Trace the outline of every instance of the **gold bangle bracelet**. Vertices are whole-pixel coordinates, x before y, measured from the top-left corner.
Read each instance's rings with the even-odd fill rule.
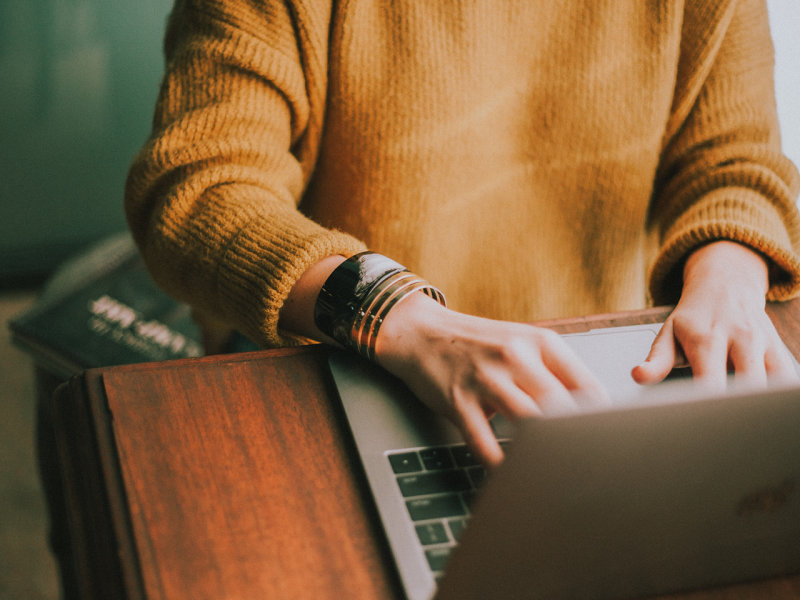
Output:
[[[363,354],[362,350],[367,339],[367,335],[385,300],[386,295],[394,293],[398,288],[410,282],[417,281],[422,281],[419,277],[408,271],[392,274],[375,287],[357,312],[352,324],[350,332],[350,337],[353,342],[354,348],[358,353]]]
[[[381,305],[379,313],[373,321],[367,336],[366,354],[365,355],[368,359],[373,360],[379,331],[382,324],[389,311],[401,301],[414,292],[419,291],[427,292],[429,290],[434,290],[441,295],[441,293],[420,278],[418,281],[411,282],[397,290],[394,294],[389,295]]]
[[[365,315],[358,327],[353,329],[353,337],[355,344],[355,350],[370,360],[374,359],[374,350],[377,333],[383,320],[391,307],[408,294],[429,285],[424,280],[410,273],[410,277],[397,278],[392,284],[386,287],[378,297],[371,308]]]

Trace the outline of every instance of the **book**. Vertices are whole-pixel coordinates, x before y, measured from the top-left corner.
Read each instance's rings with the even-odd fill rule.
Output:
[[[130,235],[124,232],[105,239],[64,263],[46,283],[33,306],[10,320],[9,325],[14,343],[31,355],[37,365],[57,376],[66,379],[89,368],[199,356],[203,354],[200,329],[191,317],[190,308],[174,299],[161,289],[150,276]]]

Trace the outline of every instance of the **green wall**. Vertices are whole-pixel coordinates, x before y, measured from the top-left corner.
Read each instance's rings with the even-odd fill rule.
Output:
[[[125,228],[122,204],[124,181],[130,160],[147,136],[159,81],[163,70],[162,37],[172,0],[1,0],[0,5],[0,221],[0,286],[40,279],[69,254],[98,238]]]

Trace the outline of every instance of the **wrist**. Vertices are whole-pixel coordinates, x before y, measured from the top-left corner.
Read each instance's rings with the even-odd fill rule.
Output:
[[[445,305],[444,296],[439,290],[401,265],[379,254],[372,252],[362,252],[343,261],[330,275],[321,288],[314,307],[314,322],[320,331],[346,348],[352,349],[369,360],[374,360],[378,335],[388,314],[419,290],[440,304]]]
[[[445,331],[450,331],[446,324],[447,316],[451,311],[423,293],[412,293],[401,303],[395,306],[385,319],[379,336],[376,341],[375,358],[379,364],[392,370],[391,365],[399,361],[403,361],[421,347],[430,347],[431,338],[443,335]]]
[[[334,270],[346,259],[342,255],[331,255],[319,261],[306,270],[292,288],[280,312],[280,319],[279,324],[282,329],[317,341],[328,342],[333,341],[316,327],[314,320],[314,307],[321,288]]]
[[[769,287],[769,268],[767,260],[760,254],[751,248],[740,243],[726,240],[720,240],[702,246],[691,253],[687,259],[683,269],[684,285],[684,290],[688,287],[704,285],[720,279],[743,286],[749,290],[757,291],[761,296],[765,297]]]

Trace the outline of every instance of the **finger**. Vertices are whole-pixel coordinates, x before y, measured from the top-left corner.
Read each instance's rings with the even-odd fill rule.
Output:
[[[667,320],[662,327],[655,339],[648,355],[644,362],[634,367],[631,374],[636,382],[643,385],[652,384],[662,381],[678,363],[678,356],[683,360],[683,355],[679,350],[674,336],[672,320]]]
[[[545,365],[556,379],[559,387],[567,390],[573,394],[578,394],[584,400],[592,404],[604,405],[610,403],[610,398],[608,392],[596,376],[571,349],[564,342],[547,348],[543,356]]]
[[[729,352],[729,359],[733,369],[736,382],[755,385],[765,385],[767,380],[767,374],[765,362],[765,349],[763,344],[751,339],[749,343],[743,343],[737,340],[733,340]]]
[[[798,373],[797,364],[792,355],[782,342],[778,342],[767,349],[764,359],[765,367],[769,379],[784,381],[797,381],[800,377],[800,373]]]
[[[769,332],[769,339],[765,353],[764,361],[765,368],[768,378],[773,380],[795,382],[800,378],[800,372],[798,369],[798,364],[791,352],[784,343],[771,320],[767,317],[766,321]]]
[[[582,390],[600,397],[604,392],[598,380],[555,332],[542,329],[537,336],[535,344],[528,343],[507,345],[504,351],[504,365],[500,372],[488,372],[489,377],[483,380],[483,386],[492,389],[495,397],[518,398],[518,393],[510,389],[515,386],[534,402],[542,411],[563,409],[569,407],[574,410],[576,406],[569,390]],[[504,371],[510,373],[510,377],[503,375]],[[502,405],[497,408],[503,410]]]
[[[572,393],[564,393],[562,389],[552,394],[547,394],[540,397],[537,402],[544,415],[561,415],[579,412],[580,406]],[[585,405],[597,404],[600,402],[594,394],[590,397],[582,398]]]
[[[494,373],[490,371],[490,376],[482,379],[481,386],[483,392],[481,399],[485,409],[494,409],[510,420],[545,414],[575,412],[578,406],[572,394],[566,389],[561,381],[540,362],[527,365],[516,365],[514,372],[514,379],[509,378],[504,372]],[[596,393],[592,395],[596,399]]]
[[[718,335],[711,334],[700,336],[693,336],[693,339],[683,344],[684,352],[692,372],[693,378],[699,380],[706,386],[714,390],[721,390],[726,387],[728,364],[728,353],[727,340]]]
[[[478,386],[475,392],[480,398],[484,413],[488,417],[494,411],[501,413],[506,419],[513,420],[538,415],[542,412],[533,397],[520,388],[508,375],[504,370],[497,369],[483,371],[483,376],[477,380]]]
[[[485,414],[483,409],[478,402],[473,400],[461,402],[458,414],[458,425],[467,444],[478,459],[484,464],[490,467],[498,466],[503,460],[503,451]]]
[[[570,392],[559,378],[542,363],[537,363],[516,374],[515,382],[519,389],[533,400],[542,413],[546,414],[562,411],[574,411],[577,406]]]

